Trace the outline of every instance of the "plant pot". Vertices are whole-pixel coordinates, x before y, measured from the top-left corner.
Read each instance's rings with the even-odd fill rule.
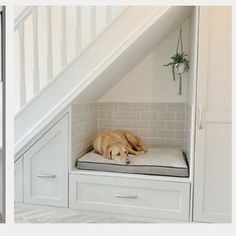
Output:
[[[175,69],[176,73],[181,74],[183,74],[185,71],[185,67],[184,63],[178,63],[180,64],[175,64]]]

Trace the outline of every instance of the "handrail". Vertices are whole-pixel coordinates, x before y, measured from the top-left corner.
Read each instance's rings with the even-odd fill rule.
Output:
[[[16,31],[22,22],[24,22],[32,13],[35,8],[37,8],[37,6],[28,6],[30,7],[26,7],[16,18],[14,22],[14,31]]]

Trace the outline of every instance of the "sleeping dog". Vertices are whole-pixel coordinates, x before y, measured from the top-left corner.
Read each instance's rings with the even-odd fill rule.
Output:
[[[132,154],[137,155],[145,153],[147,151],[139,137],[138,137],[132,133],[127,131],[112,131],[110,132],[102,133],[96,136],[95,140],[94,141],[93,146],[96,152],[102,155],[107,159],[111,159],[116,161],[117,163],[122,164],[128,164],[130,163],[129,159],[128,154]]]

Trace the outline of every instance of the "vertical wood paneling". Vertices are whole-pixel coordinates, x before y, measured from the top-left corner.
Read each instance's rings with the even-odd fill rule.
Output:
[[[49,81],[52,78],[53,74],[53,64],[52,47],[52,21],[51,6],[48,6],[47,9],[47,37],[48,35],[47,41],[48,39],[47,46],[47,77]]]
[[[94,6],[91,7],[90,17],[90,21],[91,35],[91,39],[94,39],[96,35],[96,7]]]
[[[64,5],[61,10],[61,22],[62,26],[61,47],[61,66],[64,67],[67,63],[67,46],[66,37],[67,33],[66,26],[66,8]]]
[[[32,18],[33,36],[33,50],[34,56],[33,73],[33,94],[36,94],[39,90],[40,83],[39,80],[39,69],[38,52],[38,12],[37,7],[32,14]]]
[[[76,22],[75,37],[76,41],[75,46],[76,53],[79,53],[77,52],[81,51],[82,45],[81,32],[82,34],[81,29],[81,8],[82,7],[78,6],[76,8]]]
[[[23,107],[26,103],[26,89],[25,72],[25,51],[24,34],[24,24],[22,23],[19,27],[18,31],[19,35],[19,41],[20,59],[19,57],[20,63],[20,107]]]

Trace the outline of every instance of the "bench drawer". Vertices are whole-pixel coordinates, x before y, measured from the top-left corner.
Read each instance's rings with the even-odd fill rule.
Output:
[[[70,207],[78,209],[98,211],[109,212],[154,218],[185,221],[189,221],[189,200],[190,184],[177,182],[147,180],[132,178],[120,177],[102,176],[79,174],[70,174]]]

